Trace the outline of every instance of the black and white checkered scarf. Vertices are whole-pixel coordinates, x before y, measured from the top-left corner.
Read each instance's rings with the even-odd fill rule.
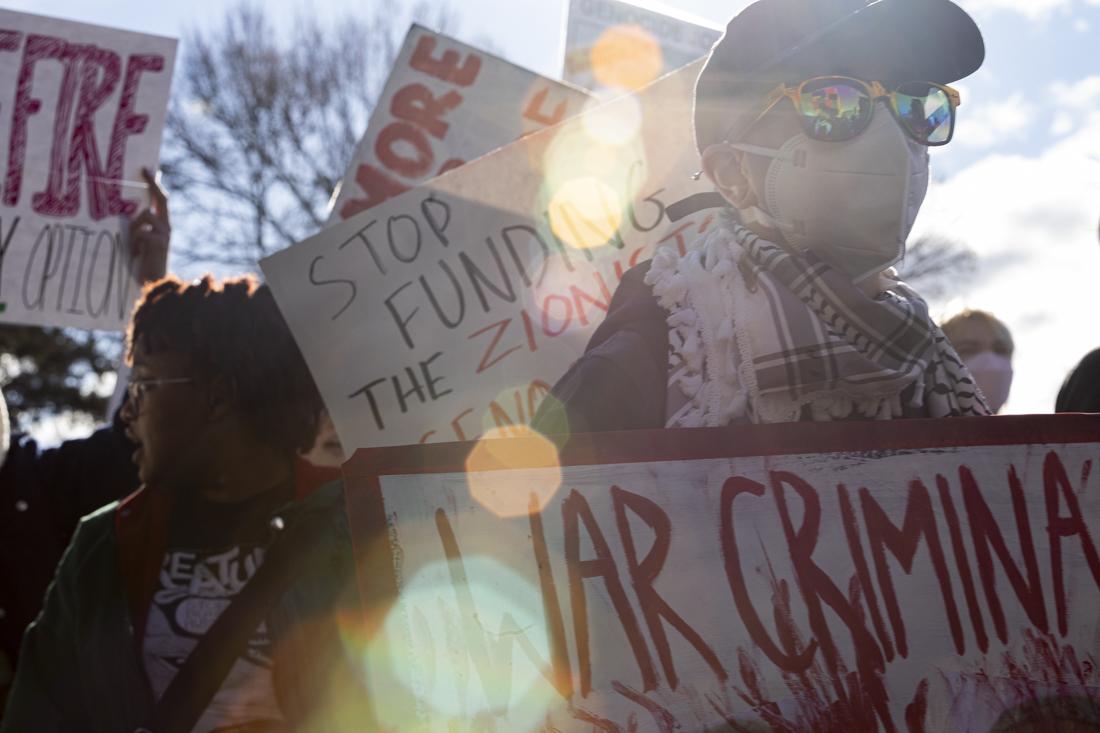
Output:
[[[878,296],[870,297],[843,274],[811,256],[794,256],[775,244],[759,238],[729,215],[721,214],[713,227],[683,257],[672,248],[657,252],[647,280],[670,317],[669,427],[719,426],[741,421],[781,422],[798,420],[808,414],[815,420],[917,416],[940,417],[990,414],[971,376],[940,329],[930,319],[925,301],[898,280],[885,281]]]

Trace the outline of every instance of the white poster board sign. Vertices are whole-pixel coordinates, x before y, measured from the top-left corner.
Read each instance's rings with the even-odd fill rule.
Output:
[[[360,583],[367,606],[364,649],[382,728],[447,733],[485,730],[653,733],[719,731],[983,733],[1096,730],[1100,723],[1100,471],[1100,415],[760,426],[575,436],[560,455],[537,445],[539,438],[362,451],[344,468],[353,534],[361,558]]]
[[[0,192],[0,322],[120,330],[126,326],[138,288],[126,234],[127,220],[148,204],[147,188],[139,174],[142,167],[157,169],[176,48],[175,40],[0,9],[0,169],[4,175]]]
[[[390,200],[262,261],[261,267],[311,369],[345,448],[476,438],[487,427],[526,423],[551,385],[581,353],[589,337],[604,316],[620,277],[660,243],[682,246],[710,223],[704,214],[669,225],[666,206],[706,187],[690,176],[699,164],[691,133],[691,95],[697,67],[689,67],[657,82],[639,95],[620,98],[515,143]]]
[[[570,0],[567,18],[563,78],[567,81],[592,90],[636,89],[661,75],[686,65],[704,56],[721,34],[720,29],[703,21],[675,15],[671,10],[659,11],[620,0]]]
[[[591,96],[584,90],[544,77],[454,39],[414,24],[410,29],[347,172],[334,198],[328,223],[342,221],[416,185],[503,146],[531,132],[549,127],[579,112]]]

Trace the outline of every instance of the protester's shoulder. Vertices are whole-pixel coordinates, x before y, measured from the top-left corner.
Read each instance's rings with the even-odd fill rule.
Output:
[[[91,568],[108,566],[112,568],[117,544],[116,520],[119,504],[117,500],[83,517],[79,522],[61,562],[59,573],[94,583],[93,576],[100,576],[97,572],[88,573]]]
[[[663,322],[666,316],[646,279],[651,263],[648,259],[624,273],[609,305],[607,316],[594,335],[592,345],[602,343],[613,333],[625,327],[635,328],[635,324],[649,322]]]
[[[297,502],[293,510],[294,516],[303,517],[320,517],[332,527],[339,536],[347,535],[348,523],[345,498],[344,483],[342,478],[336,478],[320,485],[306,496]]]
[[[335,478],[322,484],[300,501],[302,508],[308,510],[329,510],[342,508],[344,501],[344,483],[342,478]]]
[[[647,259],[632,267],[623,274],[618,288],[614,297],[631,300],[639,299],[656,301],[650,285],[645,281],[653,261]]]
[[[121,501],[113,501],[88,514],[81,519],[77,527],[77,533],[74,537],[74,542],[94,543],[106,537],[114,537],[117,518]]]

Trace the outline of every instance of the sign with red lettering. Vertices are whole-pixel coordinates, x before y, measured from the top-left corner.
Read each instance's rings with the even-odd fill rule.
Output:
[[[127,324],[138,289],[126,234],[126,220],[145,206],[149,198],[139,172],[143,166],[156,170],[176,47],[174,40],[0,9],[0,172],[0,322],[120,330]]]
[[[329,223],[342,221],[416,185],[503,146],[528,133],[551,126],[581,111],[590,96],[583,90],[541,76],[485,52],[414,24],[410,29],[349,168],[333,200]]]
[[[683,247],[710,224],[706,213],[670,224],[666,206],[706,187],[690,176],[699,164],[691,132],[692,88],[698,67],[688,67],[635,96],[625,96],[520,140],[361,213],[262,261],[263,271],[311,369],[346,449],[475,438],[489,427],[527,423],[551,385],[581,353],[593,330],[603,319],[620,277],[660,244]]]
[[[718,731],[982,733],[1097,730],[1100,725],[1100,470],[1100,416],[1049,416],[823,424],[796,424],[572,436],[560,454],[541,437],[360,451],[344,469],[349,511],[367,611],[363,647],[383,729],[429,731]]]
[[[660,76],[697,60],[706,55],[721,33],[720,29],[700,19],[689,19],[670,9],[651,9],[620,0],[570,0],[567,19],[563,79],[591,90],[637,89]]]

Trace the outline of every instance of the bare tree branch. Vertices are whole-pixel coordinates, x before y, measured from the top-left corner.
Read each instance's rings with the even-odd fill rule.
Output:
[[[365,14],[346,14],[326,24],[313,15],[300,14],[282,40],[262,6],[242,2],[229,9],[220,28],[212,32],[193,31],[186,37],[178,87],[169,111],[163,168],[167,185],[184,205],[174,206],[173,215],[183,222],[172,251],[181,263],[255,269],[260,258],[312,234],[322,227],[332,190],[341,179],[384,84],[410,19],[440,30],[452,23],[448,8],[421,1],[410,10],[393,0],[383,0]]]
[[[973,275],[977,267],[977,258],[973,250],[959,241],[936,235],[929,235],[917,239],[908,246],[905,258],[899,269],[902,278],[927,297],[935,298],[944,295],[961,280]]]

